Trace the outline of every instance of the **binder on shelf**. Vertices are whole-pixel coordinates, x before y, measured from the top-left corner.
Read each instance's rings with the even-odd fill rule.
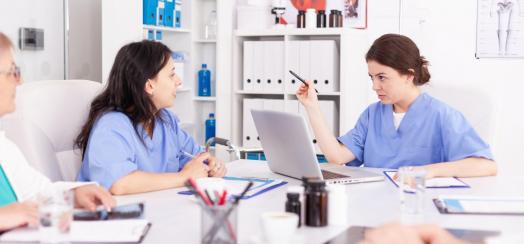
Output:
[[[298,75],[307,80],[312,80],[311,77],[311,70],[312,68],[316,69],[316,67],[311,67],[311,59],[316,57],[311,56],[310,51],[310,41],[299,41],[299,66]],[[298,80],[296,83],[296,88],[290,92],[294,93],[302,83]],[[314,85],[317,86],[317,84]]]
[[[251,62],[253,66],[253,76],[255,81],[253,84],[253,90],[259,92],[264,91],[264,82],[262,82],[264,78],[264,67],[263,63],[264,57],[264,48],[265,42],[263,41],[255,41],[253,47],[254,49],[252,62]]]
[[[333,135],[339,134],[337,132],[337,124],[338,118],[337,114],[338,115],[335,102],[330,100],[320,100],[319,103],[320,108],[323,113],[323,114],[326,119],[327,126],[329,127]]]
[[[263,86],[263,90],[267,92],[283,92],[283,82],[284,60],[284,46],[283,41],[265,41],[264,44],[264,57],[263,61],[264,67]]]
[[[263,101],[263,109],[266,110],[277,111],[284,112],[284,100],[278,99],[262,99]]]
[[[285,112],[290,113],[296,114],[300,114],[299,109],[299,107],[300,105],[298,100],[287,100],[286,102],[285,100],[284,108]]]
[[[162,41],[163,37],[163,32],[159,30],[156,30],[155,33],[155,41]]]
[[[173,27],[174,25],[174,16],[175,4],[174,0],[165,0],[164,16],[163,25],[169,27]]]
[[[182,9],[182,2],[178,1],[175,2],[174,17],[174,27],[177,28],[181,28]]]
[[[143,24],[146,25],[156,25],[157,15],[157,8],[158,0],[143,0]]]
[[[339,73],[338,52],[335,40],[311,40],[310,43],[310,60],[311,64],[310,65],[311,75],[309,79],[313,80],[315,82],[315,86],[320,93],[331,92],[335,92],[339,90],[338,73]]]
[[[243,90],[248,91],[250,91],[254,89],[254,58],[253,60],[254,52],[254,42],[252,41],[245,41],[243,44],[244,51],[243,52]]]
[[[158,0],[157,10],[156,8],[157,14],[156,25],[162,25],[164,20],[165,10],[165,0]]]
[[[243,147],[248,148],[261,147],[261,145],[251,113],[251,109],[264,109],[263,99],[244,99],[243,102]]]
[[[294,71],[295,72],[300,72],[299,59],[300,61],[300,50],[299,41],[289,41],[288,44],[286,53],[288,62],[288,65],[289,69]],[[285,76],[285,80],[286,92],[289,93],[293,93],[298,89],[300,82],[286,70],[286,72],[284,72]]]

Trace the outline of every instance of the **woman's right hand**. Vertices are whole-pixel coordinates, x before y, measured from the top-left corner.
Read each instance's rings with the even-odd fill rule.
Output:
[[[3,231],[26,225],[36,226],[38,223],[38,206],[36,203],[27,201],[22,203],[16,202],[0,208],[0,231]]]
[[[300,86],[296,93],[297,99],[301,102],[304,107],[309,108],[318,105],[318,98],[313,84],[310,80],[305,82],[309,85],[301,84]]]
[[[202,153],[195,157],[186,164],[181,171],[181,173],[185,175],[186,177],[201,178],[207,177],[209,173],[209,166],[205,164],[204,160],[209,160],[211,157],[209,153],[205,152],[206,153]]]

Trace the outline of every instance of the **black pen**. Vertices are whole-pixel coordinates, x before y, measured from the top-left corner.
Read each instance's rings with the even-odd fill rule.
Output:
[[[288,71],[300,81],[307,87],[308,87],[310,86],[306,83],[304,79],[297,75],[296,73],[291,70]],[[319,93],[317,89],[316,88],[315,90],[318,95]]]

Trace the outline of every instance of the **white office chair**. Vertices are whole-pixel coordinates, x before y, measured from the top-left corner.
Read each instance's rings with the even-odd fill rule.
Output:
[[[432,96],[444,102],[462,113],[477,132],[490,146],[493,142],[496,120],[495,115],[495,105],[493,96],[481,90],[471,87],[467,87],[455,85],[448,85],[431,82],[422,89]]]
[[[31,165],[54,181],[62,180],[71,181],[75,179],[81,164],[81,155],[80,150],[73,151],[74,141],[87,117],[92,100],[102,90],[102,84],[97,82],[84,80],[51,80],[25,83],[18,88],[16,101],[17,107],[15,113],[5,116],[3,120],[6,136],[17,144]]]

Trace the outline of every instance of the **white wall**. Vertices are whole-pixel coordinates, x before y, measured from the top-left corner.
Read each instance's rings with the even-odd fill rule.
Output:
[[[142,40],[143,31],[142,28],[142,0],[103,0],[102,3],[102,83],[106,82],[114,60],[119,49],[130,42],[138,41]],[[134,20],[131,22],[128,20]]]
[[[489,92],[496,102],[497,107],[495,135],[493,145],[494,153],[502,174],[510,170],[524,170],[524,144],[522,140],[524,136],[524,113],[522,97],[522,91],[524,87],[522,72],[524,65],[524,59],[495,59],[491,58],[475,59],[476,21],[477,1],[460,1],[446,0],[442,1],[420,0],[402,0],[404,6],[418,1],[418,7],[406,7],[401,27],[403,34],[411,35],[419,46],[422,52],[431,62],[430,70],[433,83],[458,85],[483,90]],[[422,20],[423,24],[418,26],[418,20]],[[418,19],[414,16],[424,16]]]
[[[102,54],[101,31],[102,27],[101,12],[101,0],[68,0],[68,6],[69,27],[68,38],[68,79],[86,79],[100,82],[102,79]]]
[[[16,45],[16,56],[18,65],[21,67],[24,80],[26,81],[53,79],[64,79],[64,55],[63,20],[63,0],[48,0],[44,1],[34,0],[18,0],[14,1],[8,0],[0,0],[0,31],[6,34]],[[18,47],[18,29],[21,27],[27,27],[40,28],[44,29],[44,50],[40,51],[20,51]]]

